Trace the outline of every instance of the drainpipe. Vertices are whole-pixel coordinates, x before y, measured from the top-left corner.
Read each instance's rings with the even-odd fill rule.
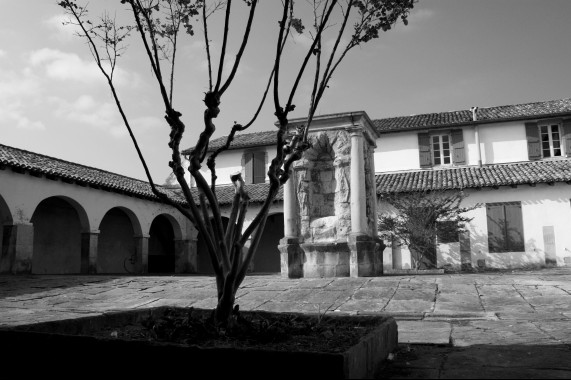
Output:
[[[479,131],[479,127],[476,123],[474,127],[475,136],[475,140],[477,156],[478,167],[482,167],[481,152],[480,144]],[[471,108],[472,114],[472,118],[474,122],[475,124],[477,120],[477,113],[478,107],[473,107]]]

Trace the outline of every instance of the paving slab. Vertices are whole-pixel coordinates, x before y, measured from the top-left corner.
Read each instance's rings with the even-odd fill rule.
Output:
[[[415,321],[397,321],[398,331],[399,343],[418,344],[438,344],[442,345],[449,344],[452,330],[452,325],[448,322],[437,322]]]

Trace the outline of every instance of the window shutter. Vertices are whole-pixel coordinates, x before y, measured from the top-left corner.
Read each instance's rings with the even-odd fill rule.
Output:
[[[461,129],[457,130],[452,130],[451,133],[452,146],[453,150],[452,160],[454,164],[459,165],[466,165],[465,152],[465,146],[463,138],[463,133]]]
[[[501,252],[505,251],[505,224],[504,209],[503,205],[491,204],[487,204],[486,207],[487,212],[488,242],[489,248],[489,252],[493,253],[496,252]]]
[[[542,158],[541,147],[538,128],[537,123],[525,123],[529,160],[537,160]]]
[[[566,119],[568,120],[563,120],[563,136],[565,153],[566,157],[571,157],[571,119]]]
[[[419,152],[420,168],[428,168],[432,166],[431,154],[430,147],[430,137],[428,133],[419,133],[418,136]]]
[[[520,252],[525,250],[524,245],[523,226],[521,205],[519,202],[516,204],[505,204],[506,226],[506,236],[507,250],[515,252]]]
[[[244,179],[246,184],[250,184],[253,183],[253,153],[251,152],[246,152],[248,153],[244,153],[243,157],[245,172],[245,179]]]
[[[255,152],[253,155],[253,183],[265,183],[265,169],[266,163],[265,156],[265,152]]]

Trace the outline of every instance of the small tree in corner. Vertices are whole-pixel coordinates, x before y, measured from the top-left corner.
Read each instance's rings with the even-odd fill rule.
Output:
[[[398,246],[407,246],[411,253],[412,265],[413,269],[432,269],[436,267],[436,241],[457,241],[458,235],[466,231],[466,226],[473,218],[465,217],[465,213],[479,206],[461,207],[461,203],[468,196],[462,191],[422,191],[406,193],[386,193],[381,195],[381,200],[392,207],[392,210],[385,210],[378,216],[378,228],[379,234],[382,239]]]
[[[164,202],[176,208],[190,220],[204,238],[216,277],[218,303],[214,314],[218,325],[224,328],[231,324],[236,293],[256,252],[268,215],[269,209],[281,186],[289,179],[291,166],[308,147],[308,132],[314,115],[331,78],[348,53],[379,37],[379,33],[390,30],[400,19],[406,26],[408,14],[417,0],[316,0],[296,3],[292,0],[269,1],[279,9],[274,15],[267,9],[261,16],[257,9],[262,6],[259,0],[234,1],[230,0],[121,0],[120,11],[125,9],[132,23],[120,26],[108,12],[96,20],[90,19],[86,7],[70,0],[58,1],[70,18],[69,22],[79,28],[79,36],[85,39],[94,59],[107,83],[144,168],[153,193]],[[127,53],[125,41],[129,36],[138,37],[151,69],[149,80],[155,81],[166,121],[170,129],[168,144],[172,152],[169,164],[189,206],[184,207],[171,199],[154,183],[136,139],[126,111],[116,90],[114,76],[118,59]],[[272,93],[274,113],[277,119],[276,152],[267,171],[270,184],[264,203],[249,225],[244,227],[249,198],[247,188],[239,174],[231,177],[235,192],[228,225],[224,228],[216,192],[216,157],[229,148],[236,134],[246,130],[254,123],[264,104],[268,92]],[[228,90],[235,82],[239,67],[246,56],[246,51],[255,20],[261,17],[275,20],[275,38],[272,50],[253,46],[250,58],[258,61],[261,54],[271,55],[272,63],[267,69],[267,85],[258,99],[248,104],[243,97],[228,98]],[[203,32],[204,52],[208,73],[204,79],[207,90],[205,94],[201,90],[176,81],[177,52],[195,33],[195,22]],[[216,130],[214,122],[222,110],[223,99],[252,109],[252,118],[244,123],[235,122],[224,146],[209,154],[208,144]],[[288,117],[295,108],[294,99],[300,85],[310,89],[307,120],[304,126],[288,135]],[[180,108],[184,105],[172,94],[176,84],[196,96],[203,96],[205,107],[203,115],[193,115],[184,121]],[[304,33],[311,42],[297,64],[290,57],[284,62],[287,42],[293,33]],[[180,143],[187,127],[200,138],[189,156],[189,168],[182,167]],[[247,18],[241,27],[229,22],[236,7],[245,7]],[[293,70],[292,80],[282,80],[282,62]],[[187,169],[199,190],[194,195],[184,176]],[[230,34],[239,42],[230,58]],[[211,22],[211,16],[219,11],[222,17],[219,25]],[[205,163],[212,175],[207,179],[199,172]],[[213,40],[212,27],[219,26],[218,40]],[[305,76],[307,83],[302,80],[309,67],[313,68],[312,74]],[[251,236],[251,245],[247,250],[243,247]],[[200,68],[184,66],[185,70],[196,70]],[[307,8],[299,14],[299,4]],[[226,66],[232,67],[226,74],[222,68]]]

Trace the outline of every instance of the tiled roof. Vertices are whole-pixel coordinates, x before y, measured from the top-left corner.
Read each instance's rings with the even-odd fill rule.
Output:
[[[264,202],[270,186],[269,183],[261,183],[259,184],[250,184],[246,185],[246,189],[250,197],[250,203],[257,203]],[[227,186],[220,186],[216,187],[216,192],[218,200],[221,205],[231,204],[233,200],[234,194],[234,185],[229,185]],[[274,201],[279,201],[283,200],[283,187],[281,187]],[[192,188],[192,190],[195,201],[198,201],[198,191],[196,188]]]
[[[502,121],[529,119],[563,116],[571,115],[571,98],[557,100],[483,108],[478,108],[477,113],[477,117],[478,123],[488,123]],[[433,127],[441,127],[456,126],[468,124],[473,124],[471,110],[456,111],[416,115],[373,120],[373,122],[379,133],[414,129],[423,129]]]
[[[571,116],[571,98],[520,104],[490,107],[486,108],[478,108],[477,114],[478,124],[494,122],[564,116]],[[396,117],[372,120],[378,133],[397,131],[432,128],[457,126],[473,124],[471,110],[464,110]],[[271,131],[237,134],[229,149],[237,149],[276,144],[276,130]],[[227,135],[210,141],[209,152],[225,145]],[[192,147],[181,152],[188,155],[192,149]]]
[[[500,186],[544,183],[563,182],[571,181],[571,160],[563,159],[559,160],[538,161],[504,164],[487,165],[480,168],[471,166],[433,170],[421,170],[393,173],[376,174],[377,193],[412,192],[426,190],[442,190]]]
[[[237,133],[234,137],[229,149],[237,149],[251,147],[273,145],[277,140],[277,129],[270,131],[247,133]],[[213,151],[225,145],[227,140],[227,136],[222,136],[222,137],[211,140],[209,144],[208,150]],[[182,154],[189,154],[194,147],[181,151]]]
[[[45,175],[49,178],[59,178],[65,181],[74,182],[81,185],[89,185],[93,187],[115,192],[122,193],[132,196],[159,201],[159,199],[153,194],[150,186],[147,182],[127,177],[121,175],[63,160],[15,148],[0,144],[0,167],[8,167],[18,170],[24,170],[28,171],[32,174],[38,174]],[[172,199],[182,204],[186,202],[182,198],[175,193],[159,186],[160,190],[171,196]]]

